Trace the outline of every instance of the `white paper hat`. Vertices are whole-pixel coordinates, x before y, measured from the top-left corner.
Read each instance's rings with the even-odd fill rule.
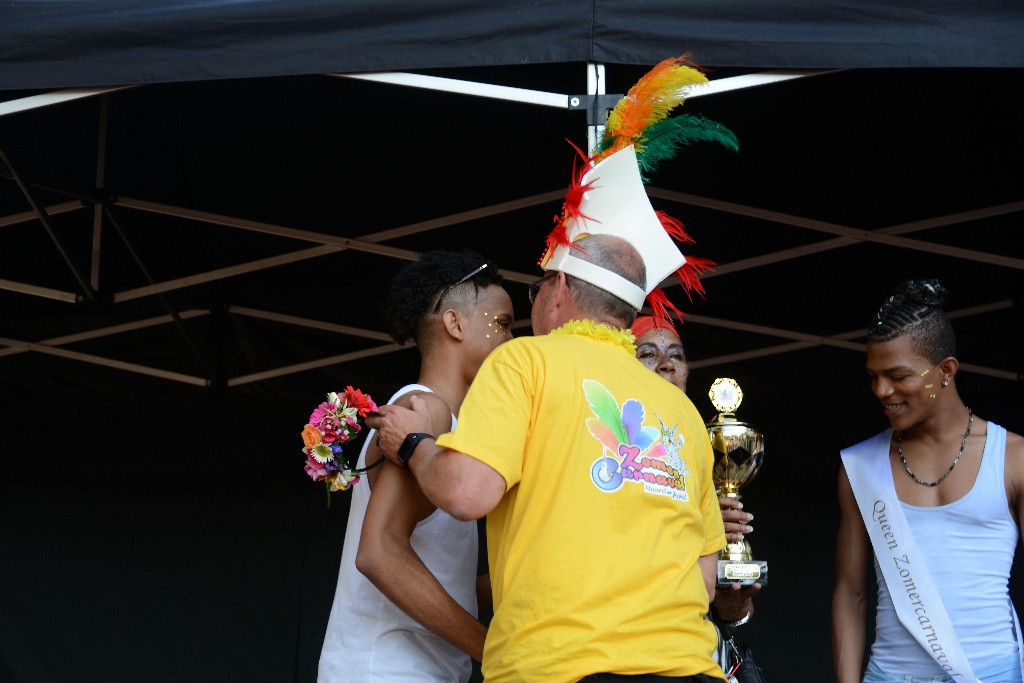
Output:
[[[588,235],[604,234],[617,236],[627,241],[641,254],[647,270],[646,284],[643,290],[615,273],[573,255],[574,248],[566,244],[555,244],[541,262],[542,269],[562,271],[607,291],[640,310],[647,295],[665,279],[686,263],[685,257],[667,232],[649,200],[638,166],[633,146],[631,145],[602,160],[582,176],[581,183],[585,189],[576,214],[565,219],[565,234],[570,243]]]
[[[670,310],[682,318],[682,313],[657,285],[672,274],[689,294],[693,291],[704,293],[698,274],[714,265],[710,260],[683,256],[677,244],[691,242],[681,223],[663,213],[654,211],[643,184],[661,161],[673,157],[679,148],[696,142],[715,141],[734,151],[739,148],[734,133],[717,123],[698,115],[669,116],[670,111],[682,104],[693,86],[708,82],[705,76],[685,56],[665,59],[637,81],[609,113],[604,134],[596,152],[588,160],[582,176],[573,180],[540,264],[543,269],[561,271],[606,290],[640,311],[646,300],[656,317],[665,318]],[[618,275],[578,257],[572,245],[586,235],[610,234],[626,240],[639,252],[646,266],[646,282],[642,289]]]

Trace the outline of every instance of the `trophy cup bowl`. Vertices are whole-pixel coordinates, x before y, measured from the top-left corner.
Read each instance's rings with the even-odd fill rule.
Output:
[[[708,393],[719,413],[706,424],[714,458],[712,477],[719,495],[737,500],[741,500],[740,490],[752,482],[756,477],[763,463],[764,453],[764,435],[752,426],[735,418],[735,412],[742,400],[742,390],[734,380],[727,378],[717,378]],[[749,542],[745,539],[739,542],[731,542],[720,552],[718,564],[718,585],[767,583],[767,562],[762,560],[754,560]]]

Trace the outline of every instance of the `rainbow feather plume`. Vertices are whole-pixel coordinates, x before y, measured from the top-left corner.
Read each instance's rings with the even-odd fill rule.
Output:
[[[664,60],[653,68],[636,83],[610,112],[603,137],[592,159],[594,164],[631,144],[634,148],[642,179],[646,183],[664,160],[674,157],[680,148],[698,142],[717,142],[735,153],[740,147],[734,133],[723,125],[699,115],[686,114],[669,118],[671,111],[684,102],[692,87],[708,82],[703,73],[684,56]],[[699,277],[701,272],[712,269],[715,262],[688,255],[687,262],[673,274],[690,297],[694,291],[702,295],[704,291]],[[655,317],[666,317],[671,310],[682,320],[683,314],[667,297],[662,290],[655,288],[647,298]],[[658,212],[662,225],[673,239],[682,243],[693,243],[692,239],[684,230],[682,224],[663,213]]]
[[[707,77],[691,64],[686,56],[663,60],[644,75],[631,87],[624,98],[617,103],[608,116],[603,137],[594,160],[595,162],[633,143],[638,156],[642,155],[646,140],[646,131],[652,126],[666,119],[672,110],[683,103],[692,86],[707,83]]]

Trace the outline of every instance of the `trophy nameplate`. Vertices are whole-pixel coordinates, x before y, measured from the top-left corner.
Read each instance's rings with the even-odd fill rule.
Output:
[[[712,474],[718,495],[741,500],[740,489],[754,480],[763,462],[763,434],[750,425],[735,418],[735,413],[742,401],[743,395],[739,385],[731,378],[717,378],[710,388],[709,396],[719,413],[706,425],[713,452],[714,461]],[[717,567],[717,582],[719,586],[728,586],[732,584],[751,585],[755,583],[767,584],[767,561],[753,559],[750,544],[745,538],[738,542],[729,544],[720,552]]]

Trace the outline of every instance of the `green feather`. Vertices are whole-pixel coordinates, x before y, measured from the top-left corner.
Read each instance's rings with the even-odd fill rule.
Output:
[[[583,386],[584,392],[590,406],[595,415],[610,428],[620,444],[628,443],[625,427],[622,421],[619,407],[614,398],[606,388],[598,382],[593,380],[583,380]]]
[[[645,182],[663,160],[671,158],[675,155],[679,148],[697,142],[718,142],[728,149],[735,152],[739,149],[738,141],[734,133],[723,125],[699,115],[686,114],[661,121],[647,128],[639,140],[637,154],[640,170]]]

